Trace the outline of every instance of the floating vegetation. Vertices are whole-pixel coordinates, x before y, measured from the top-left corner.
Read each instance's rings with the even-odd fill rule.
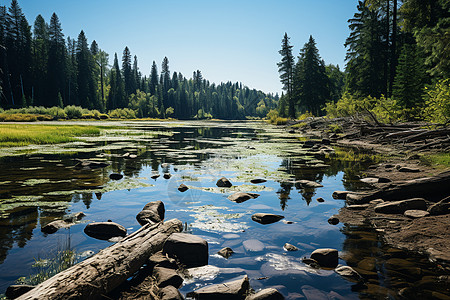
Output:
[[[227,213],[219,212],[219,210],[223,210],[230,211],[227,207],[219,207],[211,205],[205,205],[201,206],[191,207],[188,212],[192,213],[190,216],[195,218],[195,221],[191,225],[192,228],[196,228],[204,231],[211,232],[241,232],[249,228],[246,222],[238,222],[233,220],[239,219],[248,214],[246,213]]]

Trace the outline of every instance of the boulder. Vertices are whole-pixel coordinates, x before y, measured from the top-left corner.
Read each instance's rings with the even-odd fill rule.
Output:
[[[85,227],[84,232],[89,236],[98,239],[104,240],[108,240],[114,237],[125,237],[127,233],[126,228],[121,225],[114,222],[95,222],[89,224]]]
[[[188,190],[189,189],[185,184],[181,184],[178,188],[178,189],[180,192],[184,192]]]
[[[273,288],[267,288],[258,292],[247,297],[246,300],[283,300],[284,298],[284,296],[277,290]]]
[[[110,179],[115,180],[119,180],[123,178],[123,175],[121,174],[115,173],[111,173],[109,176]]]
[[[251,183],[256,184],[263,183],[267,181],[267,180],[259,178],[255,179],[250,180]]]
[[[318,264],[322,267],[335,268],[338,264],[338,250],[334,249],[325,248],[323,249],[317,249],[312,252],[310,258],[316,260]]]
[[[429,211],[430,215],[441,215],[450,214],[450,197],[446,197],[446,198],[434,204],[428,208],[428,213]]]
[[[325,202],[325,200],[321,197],[317,198],[316,201],[320,203]]]
[[[175,259],[169,257],[162,253],[162,251],[158,251],[149,258],[149,264],[154,267],[159,266],[157,267],[161,267],[173,269],[177,269],[177,265]]]
[[[427,211],[423,210],[407,210],[404,212],[404,216],[415,219],[416,218],[420,218],[425,217],[430,215],[431,214]]]
[[[338,199],[345,200],[347,196],[347,194],[350,192],[346,191],[334,191],[332,195],[332,196],[334,199]]]
[[[402,214],[407,210],[426,210],[427,208],[426,202],[424,199],[420,198],[413,198],[415,199],[402,200],[398,201],[386,202],[379,204],[375,207],[375,212],[379,213],[392,214]]]
[[[85,160],[81,161],[79,161],[75,166],[75,168],[80,169],[95,169],[104,168],[108,166],[109,166],[109,164],[105,162],[101,161]]]
[[[6,289],[5,296],[9,299],[15,299],[26,293],[34,288],[36,286],[28,285],[11,285]]]
[[[316,182],[308,180],[297,180],[293,183],[295,183],[296,188],[300,189],[309,188],[317,188],[322,187],[324,186]]]
[[[226,187],[228,188],[232,186],[232,184],[227,178],[223,177],[219,179],[216,184],[219,187]]]
[[[169,285],[159,290],[159,291],[158,295],[160,300],[184,300],[183,296],[181,294],[178,289],[173,286]]]
[[[248,276],[245,276],[241,279],[219,284],[209,285],[194,291],[187,294],[187,296],[196,299],[200,299],[223,300],[233,300],[237,299],[242,300],[249,291],[249,281]]]
[[[183,282],[183,280],[177,272],[173,269],[161,267],[155,267],[153,270],[153,276],[155,277],[158,287],[162,288],[168,286],[173,286],[176,288],[180,288]]]
[[[74,224],[72,224],[67,222],[63,220],[57,220],[49,223],[43,227],[42,226],[41,230],[43,233],[52,234],[56,232],[60,229],[63,228],[67,228]]]
[[[170,179],[172,175],[169,173],[164,173],[163,176],[163,178],[168,179]]]
[[[229,247],[224,247],[226,248],[222,248],[220,251],[216,252],[223,257],[227,259],[235,252]]]
[[[142,211],[137,214],[136,218],[140,225],[142,226],[148,223],[152,223],[152,224],[161,222],[164,218],[165,214],[165,209],[164,204],[163,202],[158,200],[159,201],[155,201],[147,203],[144,207]]]
[[[208,264],[208,243],[203,239],[197,236],[189,234],[183,233],[173,233],[165,242],[163,246],[163,254],[167,254],[169,257],[177,259],[181,263],[187,268],[202,266]]]
[[[255,199],[261,195],[254,193],[237,192],[227,197],[230,200],[237,203],[241,203],[246,201],[250,199]]]
[[[259,223],[264,224],[269,224],[274,223],[284,218],[284,216],[267,213],[257,213],[253,215],[252,216],[252,220]]]
[[[339,220],[337,217],[331,217],[328,219],[328,223],[332,225],[335,225],[339,224],[340,221]]]
[[[316,260],[311,258],[302,258],[302,262],[312,267],[313,268],[320,268],[320,266]]]
[[[335,272],[344,278],[350,281],[355,282],[359,282],[363,281],[363,277],[356,271],[351,267],[349,266],[342,266],[335,269]]]
[[[299,249],[295,246],[291,244],[287,243],[284,243],[286,244],[282,247],[287,251],[298,251]]]

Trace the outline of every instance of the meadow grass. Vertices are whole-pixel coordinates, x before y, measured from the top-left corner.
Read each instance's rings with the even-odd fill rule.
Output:
[[[0,147],[6,147],[23,146],[33,144],[54,144],[75,141],[76,137],[98,135],[100,134],[100,128],[93,126],[62,125],[49,125],[27,124],[0,124]]]
[[[421,157],[421,160],[430,165],[440,168],[450,168],[450,153],[443,152],[445,153],[428,154]]]

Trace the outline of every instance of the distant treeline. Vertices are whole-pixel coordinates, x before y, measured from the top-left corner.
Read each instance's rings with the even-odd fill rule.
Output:
[[[297,61],[295,61],[287,33],[283,38],[280,52],[282,59],[279,64],[280,78],[285,90],[277,112],[282,116],[295,117],[296,113],[303,113],[307,111],[316,115],[332,112],[332,115],[344,115],[354,111],[374,110],[391,120],[426,119],[444,123],[450,121],[450,0],[365,0],[358,2],[357,11],[348,21],[351,32],[345,43],[347,50],[345,76],[341,77],[321,60],[313,38],[309,40],[301,50]],[[336,98],[337,92],[342,94]]]
[[[112,67],[108,65],[109,54],[100,49],[95,39],[89,46],[86,34],[82,30],[76,40],[69,37],[65,39],[58,16],[53,12],[49,25],[40,14],[36,18],[34,24],[30,26],[21,9],[17,0],[12,0],[10,7],[0,6],[0,107],[6,109],[32,106],[63,107],[70,105],[106,112],[118,109],[128,108],[134,111],[137,117],[172,117],[184,119],[204,118],[242,119],[248,116],[257,117],[264,117],[269,110],[277,106],[278,95],[266,94],[238,83],[227,82],[216,85],[203,78],[198,69],[189,80],[180,73],[170,71],[167,56],[163,59],[160,74],[154,61],[148,77],[139,72],[137,56],[132,56],[129,48],[125,47],[120,64],[116,53]]]

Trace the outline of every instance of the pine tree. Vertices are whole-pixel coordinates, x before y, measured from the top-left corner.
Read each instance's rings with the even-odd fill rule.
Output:
[[[33,29],[34,36],[32,44],[32,53],[33,57],[32,70],[33,83],[32,92],[33,104],[37,106],[45,104],[45,99],[46,91],[45,91],[47,76],[47,67],[49,46],[49,42],[48,25],[42,16],[38,15],[36,18],[34,25],[34,31]]]
[[[410,109],[419,106],[423,101],[422,97],[426,78],[426,70],[424,66],[424,63],[420,56],[416,44],[405,44],[402,49],[397,68],[397,73],[395,77],[393,93],[394,98],[399,101],[402,106]]]
[[[292,54],[292,50],[293,46],[290,45],[289,38],[286,32],[282,41],[282,48],[279,52],[282,57],[281,62],[278,63],[278,70],[280,74],[280,80],[283,85],[283,89],[286,91],[286,95],[289,109],[288,110],[288,116],[293,119],[295,116],[295,106],[293,94],[293,80],[294,58]]]
[[[300,106],[306,108],[306,110],[317,116],[321,114],[321,108],[330,97],[329,82],[326,72],[323,60],[321,60],[314,38],[310,36],[309,40],[301,50],[298,62],[295,67],[294,82],[294,91],[299,100]]]
[[[151,68],[151,72],[149,82],[149,90],[152,95],[155,95],[156,93],[156,88],[158,85],[158,75],[157,66],[155,62],[154,60]]]
[[[122,78],[120,69],[117,56],[117,52],[115,54],[113,67],[110,73],[110,84],[111,86],[109,95],[107,101],[107,109],[112,110],[118,108],[123,108],[127,106],[124,89],[124,83]]]
[[[76,53],[78,68],[78,73],[77,71],[78,79],[78,92],[79,102],[81,106],[91,109],[100,109],[101,105],[98,103],[97,90],[97,86],[96,81],[94,77],[94,62],[91,51],[89,49],[86,37],[82,29],[78,37],[77,44]]]
[[[48,97],[46,102],[46,106],[58,106],[58,93],[62,94],[64,100],[65,90],[65,84],[67,76],[66,61],[66,49],[64,37],[59,19],[57,15],[53,13],[50,21],[49,32],[50,46],[49,44],[48,67],[48,76],[47,87]]]
[[[125,47],[122,58],[122,72],[124,80],[125,88],[125,94],[127,98],[130,95],[135,92],[133,89],[133,79],[131,65],[131,55],[130,51],[128,47]]]

